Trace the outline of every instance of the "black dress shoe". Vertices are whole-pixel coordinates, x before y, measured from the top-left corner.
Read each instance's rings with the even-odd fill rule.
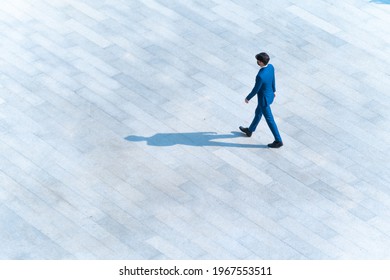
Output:
[[[241,126],[239,128],[242,132],[246,134],[247,137],[251,137],[252,133],[248,128],[245,128]]]
[[[268,143],[268,147],[273,148],[279,148],[283,146],[283,142],[279,141],[274,141],[273,143],[269,144]]]

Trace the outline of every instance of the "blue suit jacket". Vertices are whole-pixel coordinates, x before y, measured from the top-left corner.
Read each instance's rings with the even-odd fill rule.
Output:
[[[274,97],[274,93],[276,92],[275,83],[275,79],[274,68],[272,64],[268,64],[267,66],[260,69],[256,77],[256,82],[254,87],[246,98],[248,100],[252,99],[257,93],[258,99],[258,104],[262,106],[268,106],[273,103]]]

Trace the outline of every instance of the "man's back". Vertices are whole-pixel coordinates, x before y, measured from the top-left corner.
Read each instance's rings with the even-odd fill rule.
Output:
[[[274,68],[272,64],[269,64],[265,67],[261,68],[256,79],[257,80],[258,78],[260,85],[257,95],[258,93],[259,103],[263,105],[261,106],[271,105],[274,99],[274,93],[276,90],[275,85],[275,81]]]
[[[267,94],[268,93],[272,93],[272,94],[276,91],[275,88],[275,83],[274,68],[272,64],[268,64],[267,67],[263,67],[262,70],[261,68],[258,74],[260,76],[261,82],[261,86],[259,90],[259,93]]]

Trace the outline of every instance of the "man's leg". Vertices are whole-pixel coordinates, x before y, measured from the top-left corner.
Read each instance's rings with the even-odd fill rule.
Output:
[[[270,106],[265,106],[267,107],[262,107],[262,112],[271,131],[275,139],[275,141],[280,142],[282,142],[281,136],[280,135],[271,110]]]
[[[249,130],[250,132],[254,132],[256,130],[257,126],[259,123],[261,119],[263,112],[261,111],[263,111],[260,105],[258,105],[256,109],[254,118],[250,126],[249,125]]]

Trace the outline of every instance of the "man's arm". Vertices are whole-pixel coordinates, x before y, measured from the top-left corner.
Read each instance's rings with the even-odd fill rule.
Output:
[[[258,74],[256,77],[256,82],[254,87],[247,97],[246,96],[245,102],[248,103],[250,99],[254,97],[257,94],[261,87],[262,83],[261,77]]]
[[[276,97],[276,93],[275,78],[275,73],[273,76],[272,84],[272,88],[274,93],[274,97]]]
[[[275,93],[276,92],[275,81],[275,75],[273,78],[272,84],[273,92]]]

